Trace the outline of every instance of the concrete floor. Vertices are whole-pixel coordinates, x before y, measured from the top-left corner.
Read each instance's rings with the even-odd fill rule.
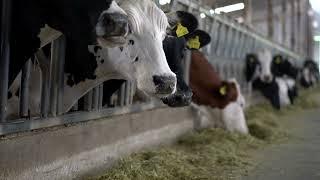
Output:
[[[294,138],[285,144],[273,146],[258,154],[259,165],[249,173],[249,176],[240,178],[244,180],[320,180],[320,110],[316,111],[310,111],[297,116],[289,120],[290,124]]]

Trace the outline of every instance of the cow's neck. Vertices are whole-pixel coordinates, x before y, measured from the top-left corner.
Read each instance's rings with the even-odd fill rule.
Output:
[[[91,90],[106,81],[112,79],[127,79],[122,75],[120,74],[117,66],[121,66],[120,63],[124,63],[126,62],[125,58],[128,58],[123,55],[125,53],[119,53],[119,50],[115,51],[114,50],[116,49],[112,49],[108,50],[109,55],[110,54],[116,54],[118,58],[117,61],[118,64],[114,64],[113,61],[116,60],[109,57],[104,60],[107,61],[103,64],[98,65],[98,66],[95,72],[96,78],[97,79],[92,80],[86,79],[86,80],[72,86],[68,85],[67,80],[68,80],[68,76],[69,75],[65,74],[64,98],[64,102],[63,107],[64,112],[68,112],[77,101]],[[101,60],[96,60],[99,61]]]

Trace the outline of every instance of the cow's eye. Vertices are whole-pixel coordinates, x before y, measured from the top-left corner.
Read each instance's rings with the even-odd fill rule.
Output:
[[[134,62],[138,62],[139,61],[139,57],[136,57],[134,61]]]
[[[129,40],[129,45],[134,45],[135,44],[134,40]]]

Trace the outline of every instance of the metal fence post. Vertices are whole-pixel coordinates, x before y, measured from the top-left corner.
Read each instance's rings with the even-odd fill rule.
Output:
[[[124,101],[125,106],[131,105],[130,104],[130,81],[127,81],[125,84],[125,103]]]
[[[51,70],[50,77],[51,75],[50,100],[50,113],[52,116],[56,116],[57,114],[61,114],[61,105],[63,101],[63,76],[65,53],[65,39],[64,37],[60,37],[60,38],[52,42],[52,48],[51,53],[52,51],[51,63]]]
[[[118,95],[119,104],[121,107],[125,105],[125,84],[127,83],[123,83],[119,91],[119,97]]]
[[[100,85],[99,86],[99,101],[98,105],[99,107],[97,108],[102,109],[103,107],[103,100],[104,92],[103,87],[104,89],[103,84],[102,84]]]
[[[29,102],[29,85],[30,81],[31,65],[31,60],[28,60],[24,66],[22,70],[21,81],[20,95],[19,112],[20,117],[26,117],[28,116]]]
[[[7,107],[6,109],[7,104],[8,82],[9,69],[10,49],[10,41],[11,19],[11,5],[12,1],[10,0],[2,0],[1,19],[1,30],[0,28],[1,34],[0,38],[1,43],[0,56],[0,75],[2,79],[0,82],[0,122],[5,122]]]
[[[95,111],[97,111],[99,108],[99,96],[100,90],[99,86],[98,86],[94,88],[93,91],[92,109]]]
[[[42,77],[41,100],[41,117],[44,118],[48,117],[49,101],[49,89],[50,83],[49,85],[50,77],[50,60],[47,58],[42,50],[39,50],[36,54],[36,58],[39,63],[41,69]]]
[[[92,101],[93,101],[92,99],[93,95],[93,91],[92,90],[88,92],[84,97],[84,110],[89,111],[93,110],[92,109]]]

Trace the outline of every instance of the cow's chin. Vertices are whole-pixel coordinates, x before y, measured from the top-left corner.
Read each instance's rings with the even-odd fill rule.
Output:
[[[120,36],[117,36],[113,37],[98,37],[97,40],[98,43],[101,47],[106,48],[112,48],[125,45],[126,43],[126,39],[124,37]]]

